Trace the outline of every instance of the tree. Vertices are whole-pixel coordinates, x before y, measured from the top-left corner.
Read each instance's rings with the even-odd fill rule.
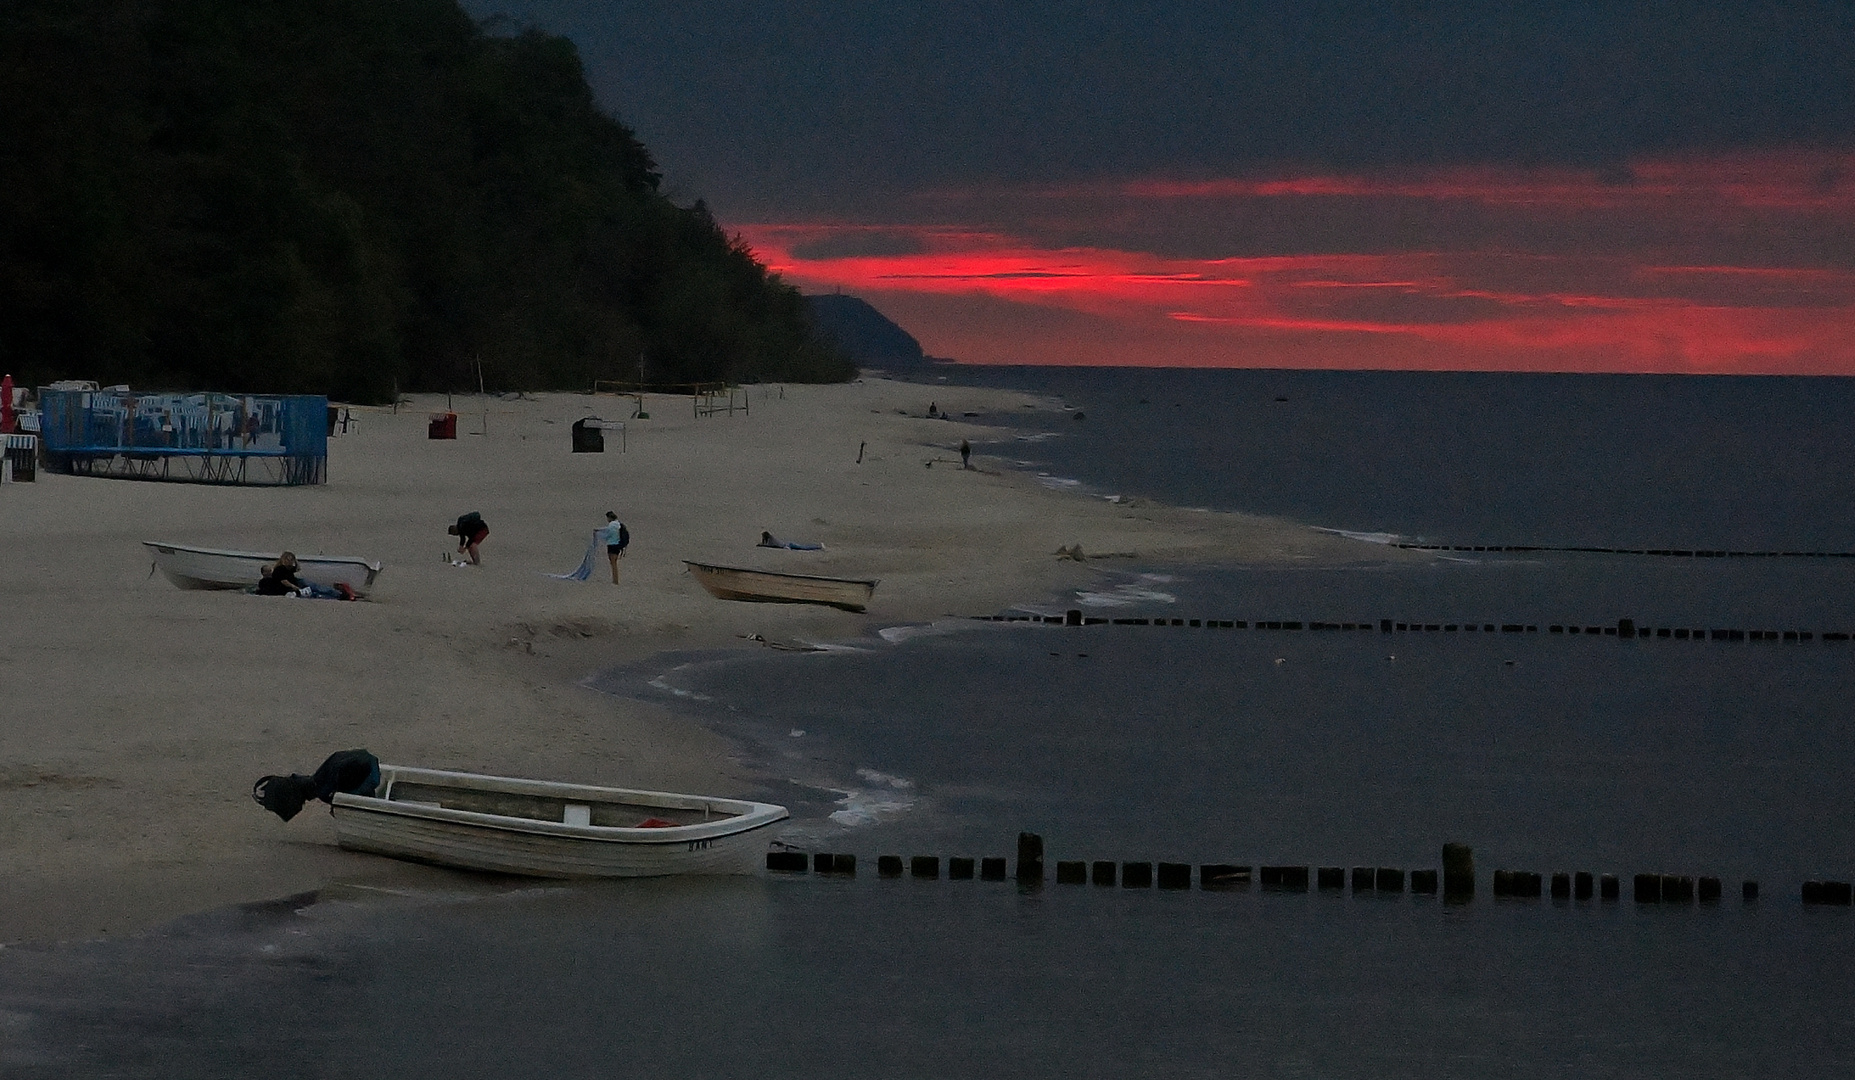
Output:
[[[644,351],[658,380],[846,379],[853,365],[812,332],[800,297],[721,231],[702,204],[679,208],[661,194],[657,165],[631,131],[596,105],[572,43],[534,30],[491,35],[447,0],[15,0],[0,10],[0,359],[27,380],[75,376],[170,387],[322,392],[353,401],[382,401],[394,386],[424,390],[466,385],[476,356],[494,384],[530,388],[587,386],[594,378],[629,377]]]

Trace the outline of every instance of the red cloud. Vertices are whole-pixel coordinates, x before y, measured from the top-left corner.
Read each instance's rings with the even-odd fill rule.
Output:
[[[1536,370],[1855,373],[1855,158],[1790,154],[1638,163],[1616,178],[1574,171],[1441,170],[1422,175],[1137,182],[1115,191],[1007,193],[996,202],[1019,210],[1018,228],[999,225],[997,212],[933,224],[801,223],[747,225],[740,235],[769,266],[804,287],[851,289],[900,317],[932,353],[969,361]],[[1166,254],[1155,223],[1153,250],[1135,250],[1143,221],[1156,222],[1180,199],[1204,204],[1206,219],[1311,199],[1368,222],[1413,199],[1502,207],[1502,217],[1451,233],[1449,217],[1438,218],[1428,249],[1331,252],[1331,229],[1305,252],[1203,256]],[[1039,243],[1038,232],[1078,233],[1091,215],[1111,216],[1115,245]],[[939,214],[983,209],[982,200],[940,198]],[[1290,220],[1326,222],[1300,209]]]

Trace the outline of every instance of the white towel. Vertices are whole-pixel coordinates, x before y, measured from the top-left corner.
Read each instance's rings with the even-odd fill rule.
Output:
[[[557,580],[587,581],[592,573],[601,531],[594,530],[581,563],[577,569],[568,573],[560,574],[549,573],[544,575]]]

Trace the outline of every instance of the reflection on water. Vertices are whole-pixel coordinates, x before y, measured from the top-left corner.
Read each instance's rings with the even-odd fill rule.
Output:
[[[1050,412],[1009,412],[983,418],[1013,434],[1041,434],[1032,471],[1082,479],[1095,491],[1284,517],[1334,529],[1397,534],[1455,544],[1559,544],[1654,548],[1804,551],[1849,550],[1855,533],[1855,444],[1843,432],[1855,406],[1855,379],[1556,375],[1552,374],[962,367],[948,373],[960,383],[1034,389],[1086,410],[1087,423],[1072,423]],[[1002,435],[997,447],[974,440],[979,454],[1020,455],[1026,448]]]
[[[1826,1073],[1851,1059],[1851,913],[1781,904],[1681,908],[1481,901],[1459,909],[1421,899],[1309,894],[1162,892],[1051,885],[1025,893],[1014,884],[872,879],[657,881],[547,888],[465,903],[314,904],[216,917],[129,942],[8,951],[0,961],[0,1066],[9,1077],[456,1076],[558,1077],[1085,1076],[1671,1075],[1713,1077]]]
[[[1459,838],[1520,869],[1710,873],[1794,882],[1855,869],[1855,822],[1832,810],[1855,781],[1855,726],[1846,710],[1855,644],[1726,643],[1549,635],[1545,612],[1568,609],[1590,623],[1628,611],[1648,626],[1682,604],[1650,605],[1635,574],[1619,581],[1593,569],[1521,567],[1206,573],[1174,583],[1182,598],[1166,614],[1352,618],[1377,624],[1380,613],[1533,622],[1536,634],[1241,631],[1187,627],[982,625],[855,653],[795,657],[751,654],[681,667],[675,678],[715,702],[707,720],[745,742],[771,777],[789,779],[798,841],[825,850],[1005,854],[1020,827],[1046,834],[1054,857],[1434,866],[1439,843]],[[1722,605],[1743,596],[1755,620],[1811,625],[1848,611],[1849,581],[1824,578],[1803,595],[1776,570],[1759,582],[1712,582],[1676,624],[1718,625]],[[806,804],[806,791],[863,790],[871,770],[911,778],[909,809],[879,821],[832,822]],[[600,685],[621,692],[643,676],[618,672]]]

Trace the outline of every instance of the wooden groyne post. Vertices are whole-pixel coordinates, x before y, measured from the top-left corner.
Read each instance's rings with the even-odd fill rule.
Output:
[[[1446,843],[1442,850],[1443,882],[1445,900],[1449,902],[1466,902],[1473,899],[1476,890],[1473,851],[1470,846],[1456,843]]]
[[[1041,884],[1045,878],[1043,838],[1038,834],[1027,832],[1021,832],[1018,837],[1016,879],[1021,884]]]

